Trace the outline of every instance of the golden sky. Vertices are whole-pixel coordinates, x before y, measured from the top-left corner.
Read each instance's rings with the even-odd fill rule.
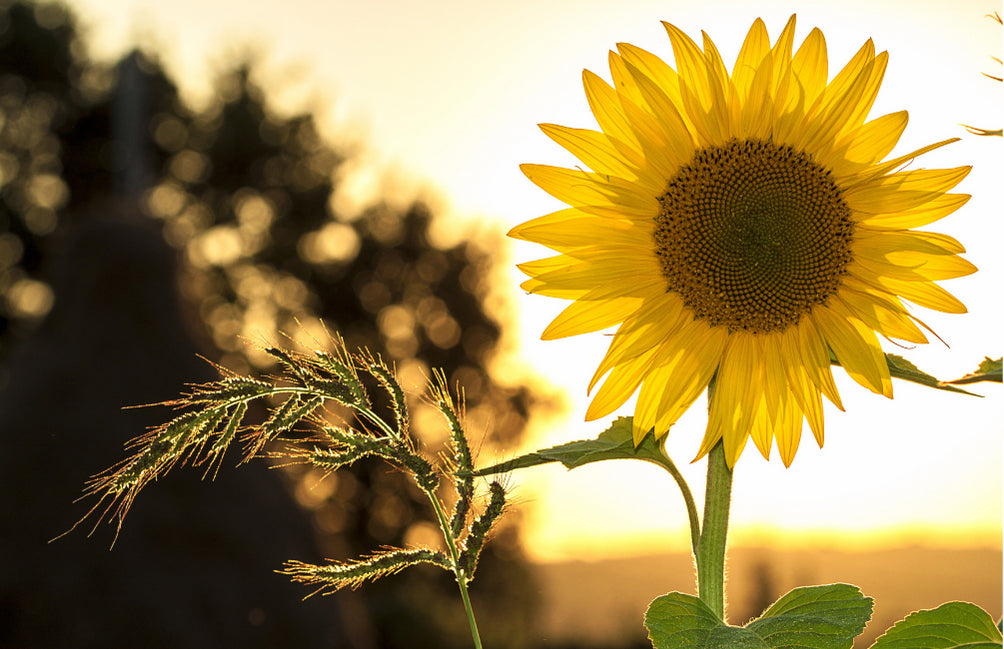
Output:
[[[1001,356],[1002,139],[966,135],[959,123],[998,128],[1002,124],[1001,85],[979,74],[1001,72],[990,57],[1001,55],[1001,28],[985,16],[1001,4],[982,0],[717,1],[512,0],[504,3],[451,0],[346,2],[342,0],[73,0],[69,3],[82,18],[93,55],[112,58],[133,42],[152,43],[192,99],[205,95],[209,72],[247,48],[260,52],[263,85],[287,106],[320,106],[322,121],[332,132],[355,139],[367,148],[347,182],[360,196],[382,190],[381,173],[389,172],[430,194],[442,209],[467,222],[507,227],[562,207],[521,176],[519,162],[573,166],[578,163],[537,130],[539,121],[594,128],[580,84],[583,67],[606,77],[606,53],[620,41],[631,42],[673,61],[661,20],[671,21],[696,38],[705,29],[730,63],[753,19],[762,16],[773,38],[797,8],[799,41],[816,25],[826,34],[832,76],[870,36],[891,58],[872,117],[907,108],[911,123],[894,155],[956,135],[963,141],[924,157],[916,165],[941,168],[971,163],[976,168],[959,189],[974,195],[969,204],[934,227],[961,240],[981,272],[946,284],[971,310],[967,316],[917,313],[950,344],[897,351],[943,379],[966,374],[986,355]],[[897,382],[894,402],[866,392],[835,370],[847,413],[828,408],[826,447],[820,452],[808,432],[790,470],[747,449],[734,477],[733,540],[762,543],[779,537],[844,542],[846,538],[1001,544],[1003,405],[1000,386],[980,386],[984,400],[947,394]],[[557,466],[518,473],[510,478],[527,519],[529,544],[540,558],[686,548],[686,515],[673,482],[657,468],[619,461],[567,472]],[[605,427],[603,422],[584,424],[586,380],[607,347],[601,334],[543,344],[538,335],[565,302],[519,293],[520,274],[513,269],[503,281],[519,328],[512,333],[524,360],[568,392],[572,411],[565,417],[538,425],[522,450],[593,436]],[[670,433],[669,451],[680,462],[700,503],[703,492],[703,462],[690,466],[705,424],[700,401]],[[512,263],[546,256],[545,250],[523,243],[506,251]]]

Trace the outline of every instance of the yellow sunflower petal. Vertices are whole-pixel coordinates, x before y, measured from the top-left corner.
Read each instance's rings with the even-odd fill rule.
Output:
[[[892,386],[887,363],[874,332],[850,313],[840,312],[838,307],[819,306],[812,315],[827,343],[846,372],[859,384],[887,397],[892,398]]]
[[[615,367],[605,379],[587,409],[586,416],[586,421],[592,421],[604,416],[608,415],[621,406],[632,396],[646,376],[657,351],[653,349],[640,356]]]
[[[833,404],[841,410],[844,409],[830,370],[831,365],[827,343],[812,318],[804,318],[796,328],[798,357],[802,359],[802,365],[810,379]]]
[[[910,239],[919,240],[932,245],[941,250],[941,254],[961,254],[966,252],[965,248],[958,240],[947,234],[913,230],[909,234]],[[940,254],[933,250],[925,250],[931,254]],[[912,245],[923,245],[921,244],[909,244]],[[914,249],[920,250],[919,247]]]
[[[967,312],[965,305],[946,290],[929,281],[910,281],[883,276],[860,275],[859,279],[917,305],[947,313],[963,314]]]
[[[640,297],[620,297],[588,301],[580,299],[573,302],[560,313],[545,329],[541,335],[541,340],[553,340],[565,337],[603,330],[623,322],[626,314],[632,313],[642,301]]]
[[[541,130],[556,142],[574,155],[596,173],[604,175],[608,174],[634,181],[652,193],[661,191],[665,184],[665,179],[653,172],[639,153],[627,145],[616,141],[610,136],[604,133],[585,129],[576,129],[550,124],[540,124]]]
[[[822,447],[824,436],[824,423],[822,407],[822,394],[818,385],[818,381],[814,381],[808,368],[802,363],[797,331],[790,334],[780,336],[778,340],[780,355],[779,360],[783,365],[791,395],[800,410],[808,421],[817,443]],[[828,364],[825,370],[829,372]]]
[[[866,228],[859,228],[856,244],[856,250],[870,256],[886,258],[891,255],[906,253],[919,253],[924,255],[951,256],[965,252],[964,248],[960,242],[948,235],[913,230],[905,232],[884,232],[872,231]]]
[[[630,62],[625,62],[627,69],[634,80],[643,99],[650,109],[663,134],[662,140],[667,144],[674,166],[684,163],[692,157],[694,149],[694,144],[683,118],[670,98],[658,85]]]
[[[794,35],[796,23],[796,14],[790,16],[772,49],[773,56],[776,60],[787,61],[791,61],[794,39]]]
[[[734,464],[745,445],[761,394],[755,390],[762,367],[758,364],[757,340],[751,335],[735,334],[729,337],[719,368],[715,385],[715,391],[710,403],[708,431],[701,449],[713,447],[713,443],[708,446],[710,439],[716,437],[722,440],[730,467]]]
[[[928,342],[926,337],[910,318],[904,310],[897,309],[893,304],[869,291],[856,291],[846,287],[837,294],[836,299],[842,302],[848,312],[852,313],[871,329],[884,336],[918,344],[923,344]]]
[[[779,418],[777,412],[771,412],[765,400],[761,399],[760,403],[752,420],[749,437],[753,440],[755,446],[764,459],[769,459],[774,439],[774,428]]]
[[[593,300],[617,297],[650,297],[664,292],[664,280],[651,272],[651,267],[645,267],[645,257],[626,253],[619,257],[613,257],[578,260],[564,255],[516,265],[520,270],[532,278],[520,285],[524,290],[547,296],[568,299],[578,299],[590,294]],[[604,282],[597,284],[598,277],[604,277]]]
[[[827,85],[828,64],[825,38],[822,32],[817,28],[813,28],[795,54],[792,60],[792,68],[801,87],[804,95],[804,105],[811,107]]]
[[[865,123],[854,135],[846,154],[849,160],[862,165],[868,165],[873,164],[888,155],[899,141],[908,123],[908,111],[900,111],[885,115]]]
[[[921,227],[937,221],[955,212],[969,200],[971,196],[964,194],[944,194],[935,197],[918,207],[908,210],[882,214],[854,213],[853,218],[860,219],[860,224],[874,230],[900,230],[917,227]]]
[[[863,97],[868,91],[873,83],[876,61],[868,61],[860,72],[851,82],[845,91],[829,93],[824,95],[818,109],[816,118],[809,129],[808,124],[794,143],[797,148],[811,152],[826,160],[834,144],[838,141],[840,133],[850,124],[852,124]]]
[[[657,272],[658,266],[655,258],[642,249],[623,248],[617,249],[609,249],[599,248],[574,250],[574,255],[562,255],[561,264],[555,263],[548,264],[549,269],[543,272],[537,272],[540,267],[539,262],[531,262],[519,265],[520,270],[540,281],[556,288],[579,289],[591,290],[597,286],[597,280],[601,278],[609,283],[616,282],[626,287],[639,282],[639,278],[646,278],[642,283],[647,284],[656,282],[660,279]]]
[[[868,39],[849,62],[844,66],[827,86],[824,92],[817,100],[817,109],[824,102],[828,101],[833,102],[834,98],[846,95],[854,83],[858,80],[865,68],[872,64],[876,55],[872,40]]]
[[[644,106],[644,99],[627,67],[626,63],[620,54],[611,50],[608,54],[608,65],[611,75],[612,83],[622,104],[623,109],[625,102],[638,106]],[[648,141],[642,136],[638,139],[643,145]],[[631,115],[626,113],[629,122],[634,126]]]
[[[672,24],[662,23],[669,34],[678,68],[680,92],[684,111],[696,134],[696,141],[703,145],[724,141],[728,126],[721,123],[709,115],[709,111],[717,112],[718,108],[713,106],[714,99],[718,94],[716,90],[712,90],[708,77],[705,58],[698,46],[687,35]]]
[[[669,36],[677,66],[680,86],[689,88],[701,102],[703,106],[707,106],[711,100],[703,54],[694,41],[686,34],[670,23],[662,22]]]
[[[801,368],[789,366],[791,368],[788,384],[791,390],[791,395],[802,414],[808,422],[811,430],[820,448],[824,445],[824,422],[821,392],[813,384]]]
[[[679,79],[675,70],[655,55],[639,47],[625,43],[618,43],[617,48],[624,60],[638,70],[645,76],[652,80],[669,99],[675,105],[680,105],[682,101],[679,90]]]
[[[739,99],[746,100],[749,96],[750,90],[757,72],[764,58],[770,51],[770,42],[766,27],[763,21],[757,18],[751,27],[744,41],[733,67],[732,78],[733,83],[739,92]]]
[[[855,129],[861,126],[869,113],[875,101],[888,64],[888,52],[881,52],[874,60],[871,66],[867,67],[867,77],[863,79],[862,87],[852,110],[843,118],[839,138],[850,129]]]
[[[919,207],[937,198],[954,187],[966,177],[971,170],[970,165],[948,169],[925,169],[897,172],[865,184],[857,186],[846,191],[843,196],[849,207],[855,211],[870,214],[878,214],[898,212]]]
[[[676,173],[680,164],[686,160],[692,148],[687,148],[688,133],[686,129],[678,130],[673,126],[671,115],[660,115],[656,109],[648,109],[645,95],[639,87],[626,62],[617,53],[609,52],[608,57],[620,108],[639,145],[648,166],[665,181]],[[668,110],[673,113],[674,108],[670,106]],[[677,153],[682,149],[684,154]]]
[[[908,154],[874,165],[859,172],[850,178],[842,179],[842,186],[848,189],[852,189],[887,175],[902,167],[922,155],[957,141],[961,138],[950,138],[933,144],[922,147]]]
[[[643,433],[653,428],[660,439],[702,393],[717,369],[723,352],[727,336],[721,329],[711,328],[699,322],[693,322],[686,325],[673,342],[662,345],[655,367],[645,381],[639,393],[635,416],[635,431]]]
[[[581,209],[603,215],[608,214],[615,217],[627,218],[650,219],[659,212],[659,205],[655,198],[647,194],[637,185],[611,175],[604,175],[543,165],[523,164],[520,168],[527,177],[542,189],[556,198]]]
[[[731,127],[731,116],[727,103],[727,98],[731,93],[731,83],[723,61],[714,43],[706,33],[702,32],[704,50],[705,54],[705,66],[711,103],[707,113],[710,120],[717,128],[716,141],[723,141],[729,138]]]
[[[666,339],[672,337],[684,325],[690,314],[684,309],[677,296],[669,293],[644,302],[632,316],[626,319],[605,354],[588,386],[590,392],[600,378],[614,367],[639,356],[649,350],[661,346]],[[660,357],[666,355],[660,352]]]
[[[779,454],[784,465],[789,468],[800,444],[802,425],[802,413],[797,407],[796,403],[790,396],[783,401],[778,416],[777,434],[775,436]]]
[[[576,208],[568,208],[526,222],[511,229],[507,236],[521,240],[535,242],[557,251],[566,251],[578,248],[602,245],[644,246],[651,240],[652,232],[650,224],[592,216],[584,213]]]
[[[943,243],[936,239],[930,239],[915,235],[921,233],[907,233],[895,232],[859,239],[856,245],[857,258],[854,263],[863,265],[876,274],[911,281],[954,279],[971,274],[976,271],[976,267],[968,261],[950,252],[937,243]],[[945,240],[944,245],[950,245],[954,240]]]
[[[586,69],[583,73],[583,84],[591,111],[603,132],[640,150],[641,146],[636,137],[621,107],[620,101],[615,90],[598,76]]]
[[[762,139],[772,136],[776,118],[777,109],[773,86],[773,62],[770,56],[765,56],[762,63],[756,70],[745,101],[734,109],[738,113],[737,126],[734,136],[738,138],[751,138]]]

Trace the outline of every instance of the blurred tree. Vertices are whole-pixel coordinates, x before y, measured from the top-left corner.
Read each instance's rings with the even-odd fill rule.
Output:
[[[0,12],[0,296],[0,355],[5,355],[10,340],[19,333],[17,325],[25,321],[37,322],[51,307],[52,295],[48,286],[38,280],[42,257],[41,241],[56,229],[57,211],[65,206],[69,197],[68,187],[62,176],[62,144],[56,132],[70,117],[75,107],[71,96],[80,72],[72,53],[75,31],[67,16],[58,8],[43,9],[16,3]]]
[[[304,342],[325,337],[317,318],[345,336],[350,346],[366,346],[395,362],[405,382],[420,390],[433,367],[464,387],[470,431],[487,431],[481,448],[515,444],[533,404],[528,388],[503,386],[488,369],[501,332],[486,306],[491,255],[473,242],[437,246],[430,235],[435,220],[425,205],[416,202],[403,209],[381,202],[352,215],[334,213],[332,198],[343,153],[320,137],[311,114],[279,115],[269,107],[249,59],[220,75],[214,86],[217,94],[204,110],[185,106],[171,80],[149,54],[134,52],[113,69],[88,61],[71,17],[61,6],[0,3],[0,359],[3,385],[9,352],[49,311],[54,297],[43,272],[49,237],[69,227],[71,213],[78,220],[115,200],[136,201],[183,259],[180,288],[197,333],[219,362],[236,370],[267,370],[271,361],[247,341],[277,342],[282,331]],[[289,471],[290,485],[300,503],[312,511],[324,554],[333,558],[361,554],[385,544],[399,545],[427,532],[425,504],[402,476],[372,462],[314,488],[316,477]],[[379,647],[465,646],[466,623],[446,575],[415,571],[340,597],[344,607],[364,607],[352,632],[357,645]],[[527,647],[533,628],[534,593],[514,529],[507,530],[488,547],[472,594],[481,616],[486,646]],[[443,439],[439,424],[417,397],[413,400],[414,432],[434,455]],[[146,90],[130,104],[122,104],[123,86],[140,83]],[[137,147],[133,139],[146,135],[145,147]]]
[[[159,400],[211,370],[199,360],[179,310],[175,257],[154,223],[138,214],[137,202],[164,153],[145,143],[144,101],[176,102],[177,94],[166,76],[142,70],[139,57],[129,56],[115,69],[98,68],[80,58],[72,18],[59,6],[0,5],[0,155],[3,171],[0,195],[0,299],[3,314],[0,336],[0,512],[0,553],[9,559],[0,573],[0,647],[272,647],[287,642],[303,647],[349,646],[338,610],[329,603],[302,604],[297,588],[260,569],[296,554],[321,557],[311,524],[277,477],[262,465],[224,476],[209,493],[197,472],[171,477],[138,506],[114,553],[108,551],[108,534],[93,540],[47,544],[86,510],[72,504],[87,477],[122,453],[122,444],[164,415],[149,411],[122,411],[122,406]]]
[[[117,185],[134,169],[160,169],[170,152],[153,140],[142,152],[151,158],[138,166],[135,149],[127,150],[122,132],[116,133],[113,112],[124,113],[128,108],[114,103],[120,78],[134,79],[141,73],[152,111],[185,111],[174,85],[159,68],[137,55],[123,60],[123,66],[107,67],[87,60],[73,17],[61,4],[35,4],[0,0],[0,363],[11,348],[33,330],[52,307],[52,293],[43,276],[44,243],[60,228],[66,229],[72,217],[77,221],[102,212],[92,207],[135,197]]]

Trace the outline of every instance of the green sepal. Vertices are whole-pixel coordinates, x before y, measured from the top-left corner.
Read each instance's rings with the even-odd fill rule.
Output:
[[[474,471],[475,477],[509,472],[518,469],[556,462],[561,462],[566,468],[571,469],[598,461],[616,459],[639,459],[666,466],[668,462],[651,430],[636,448],[633,440],[632,427],[633,421],[631,417],[619,417],[595,439],[574,441],[522,455],[508,461]]]
[[[650,605],[645,618],[645,623],[655,649],[778,649],[794,647],[809,649],[851,649],[854,637],[861,633],[871,616],[872,600],[863,596],[857,587],[844,584],[833,584],[794,589],[782,597],[758,618],[743,627],[728,626],[702,600],[690,595],[672,593],[656,598]]]
[[[1002,382],[1002,358],[994,360],[988,357],[978,365],[977,370],[964,376],[945,383],[956,385],[988,381],[989,382]]]
[[[893,626],[872,645],[871,649],[988,649],[1002,647],[1002,633],[988,613],[974,604],[956,601],[947,603],[934,609],[914,612]]]

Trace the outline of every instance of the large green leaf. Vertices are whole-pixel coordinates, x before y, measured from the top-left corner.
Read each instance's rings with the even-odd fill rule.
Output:
[[[850,648],[855,637],[861,633],[871,616],[873,600],[863,596],[858,587],[846,584],[832,584],[828,585],[797,588],[784,595],[757,619],[745,626],[764,639],[770,647],[800,647],[824,649]]]
[[[872,600],[863,596],[857,587],[843,584],[796,588],[778,600],[760,617],[743,627],[727,626],[698,598],[680,593],[672,593],[658,598],[651,603],[646,614],[646,626],[655,649],[787,649],[795,647],[807,649],[849,649],[871,616]]]
[[[727,626],[700,598],[676,592],[658,597],[651,602],[645,616],[645,625],[649,631],[649,636],[655,649],[767,649],[771,648],[753,633],[741,627]]]
[[[915,612],[896,624],[875,642],[871,649],[989,649],[1002,647],[1002,634],[989,614],[973,604],[962,602],[950,602],[934,609]]]
[[[477,470],[474,474],[480,476],[509,472],[513,470],[555,462],[559,462],[569,469],[598,461],[616,459],[642,459],[666,467],[668,462],[653,435],[650,431],[636,448],[632,434],[632,417],[622,417],[615,420],[608,429],[601,433],[596,439],[575,441],[536,451],[520,456],[508,461]]]

